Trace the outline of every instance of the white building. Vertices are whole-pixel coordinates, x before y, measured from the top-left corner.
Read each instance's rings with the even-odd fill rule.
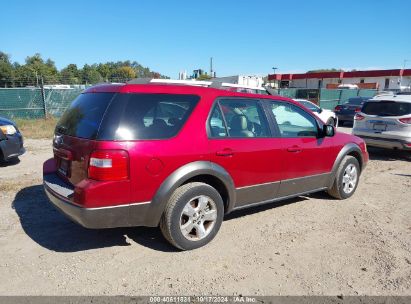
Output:
[[[215,81],[236,84],[253,87],[259,87],[263,86],[263,77],[259,76],[243,75],[237,75],[233,76],[221,77],[213,78],[212,81]]]
[[[268,76],[269,82],[277,84],[281,87],[318,89],[321,88],[338,88],[338,85],[345,84],[352,84],[356,85],[361,89],[396,90],[411,88],[411,69],[395,69],[393,70],[377,70],[342,72],[324,72],[297,74],[273,74]]]

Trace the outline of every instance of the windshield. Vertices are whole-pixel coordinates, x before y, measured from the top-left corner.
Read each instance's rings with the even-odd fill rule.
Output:
[[[361,98],[351,98],[345,103],[348,104],[359,105],[366,101],[365,99]]]
[[[311,110],[312,111],[318,112],[319,111],[319,107],[318,107],[312,103],[308,101],[300,100],[298,100],[296,101],[303,105],[307,108]]]
[[[362,109],[362,112],[369,115],[388,116],[401,116],[411,114],[411,103],[402,102],[384,101],[380,101],[376,102],[369,102],[365,103]]]

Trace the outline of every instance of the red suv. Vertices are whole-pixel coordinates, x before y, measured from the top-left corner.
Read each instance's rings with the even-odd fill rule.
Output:
[[[56,127],[53,143],[54,157],[44,163],[44,188],[51,202],[69,218],[87,228],[102,228],[132,226],[160,226],[165,238],[172,244],[182,250],[198,248],[210,242],[216,235],[226,214],[232,211],[323,190],[340,200],[352,196],[358,184],[360,174],[369,159],[364,140],[348,134],[336,133],[333,126],[325,125],[312,112],[288,98],[235,92],[218,89],[183,85],[152,84],[97,85],[88,89],[75,100],[61,118]]]

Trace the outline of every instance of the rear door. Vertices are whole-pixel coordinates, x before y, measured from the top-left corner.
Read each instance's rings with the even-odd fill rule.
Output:
[[[281,149],[279,145],[279,138],[273,138],[264,109],[258,99],[230,98],[223,98],[216,101],[208,120],[208,127],[209,145],[211,153],[211,161],[223,167],[233,178],[236,189],[237,198],[235,207],[238,207],[271,199],[277,196],[280,181],[282,161],[281,156]]]
[[[305,192],[325,187],[329,179],[329,175],[333,165],[336,155],[336,151],[333,145],[333,137],[319,137],[319,126],[316,118],[312,115],[300,107],[284,101],[267,101],[270,113],[278,128],[281,135],[281,142],[282,152],[280,157],[282,161],[281,172],[281,184],[279,192],[279,196],[286,196]]]

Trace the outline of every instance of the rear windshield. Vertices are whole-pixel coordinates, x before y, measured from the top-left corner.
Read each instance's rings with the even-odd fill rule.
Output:
[[[127,140],[150,139],[164,139],[172,137],[178,133],[201,97],[194,95],[172,94],[118,94],[108,108],[98,135],[98,139],[103,140]]]
[[[386,101],[380,101],[376,102],[369,102],[365,103],[362,109],[362,112],[369,115],[388,116],[401,116],[411,114],[411,103],[400,102]]]
[[[367,99],[359,98],[351,98],[347,101],[349,102],[345,102],[348,104],[359,105]]]
[[[56,132],[61,134],[88,139],[95,139],[97,136],[98,130],[107,107],[113,97],[114,93],[87,93],[79,95],[65,112],[57,124],[56,128]]]

